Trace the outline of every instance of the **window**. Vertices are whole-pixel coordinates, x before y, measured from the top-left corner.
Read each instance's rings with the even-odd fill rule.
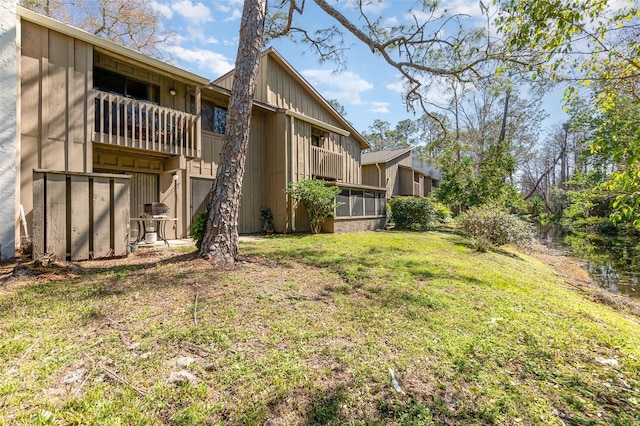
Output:
[[[377,214],[380,215],[385,215],[386,213],[386,197],[384,192],[379,192],[375,194],[377,195]]]
[[[202,100],[201,105],[202,129],[219,134],[225,134],[227,113],[227,109],[214,104],[213,102],[206,100]],[[192,110],[195,110],[195,105],[192,105]]]
[[[376,200],[375,193],[371,191],[365,191],[365,216],[371,216],[376,215]]]
[[[363,191],[353,190],[351,192],[351,199],[352,203],[351,216],[362,216],[364,211],[363,200]]]
[[[322,148],[324,144],[324,141],[327,137],[327,133],[317,128],[312,128],[312,145],[318,147]]]
[[[144,100],[152,102],[157,102],[159,97],[159,86],[154,85],[132,79],[116,73],[99,68],[95,68],[93,75],[95,80],[93,82],[94,88],[102,91],[114,93],[139,100]]]
[[[346,217],[350,216],[350,190],[344,190],[336,196],[336,200],[338,204],[336,208],[336,216],[341,217]]]
[[[384,192],[355,190],[343,189],[336,197],[336,203],[345,203],[336,207],[336,217],[350,217],[386,215],[386,197]]]

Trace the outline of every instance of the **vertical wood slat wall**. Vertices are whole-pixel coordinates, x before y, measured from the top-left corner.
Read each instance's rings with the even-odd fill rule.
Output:
[[[61,260],[82,260],[126,256],[129,251],[129,192],[130,180],[129,176],[89,173],[81,173],[35,170],[33,174],[34,201],[33,232],[33,252],[34,260],[50,254]]]

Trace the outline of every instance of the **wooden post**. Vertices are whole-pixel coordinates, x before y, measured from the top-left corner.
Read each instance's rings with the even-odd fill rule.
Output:
[[[113,252],[113,256],[127,256],[129,248],[129,226],[130,222],[129,205],[129,181],[125,180],[113,179],[113,209],[114,215],[113,238],[114,243]]]
[[[110,186],[110,179],[105,177],[94,177],[93,182],[93,259],[108,257],[111,251],[110,242]]]
[[[33,258],[37,259],[43,256],[45,251],[45,215],[44,217],[45,201],[44,195],[45,193],[45,177],[43,173],[35,172],[33,174],[33,197],[32,230],[33,252]]]
[[[89,259],[89,253],[90,249],[89,244],[90,227],[89,204],[89,180],[88,176],[71,175],[71,213],[71,227],[70,231],[71,235],[71,260],[84,260]]]
[[[46,232],[45,239],[46,243],[45,250],[45,254],[55,254],[56,258],[60,260],[66,260],[67,247],[66,228],[66,175],[55,173],[49,173],[46,178],[45,201],[46,205],[45,214]]]

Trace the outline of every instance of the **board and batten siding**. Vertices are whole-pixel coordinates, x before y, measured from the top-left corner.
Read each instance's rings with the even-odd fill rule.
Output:
[[[386,169],[384,163],[379,163],[378,165],[372,164],[362,165],[362,184],[364,185],[380,187],[387,187],[386,174]],[[389,188],[386,189],[389,191]]]
[[[411,153],[408,152],[386,163],[386,177],[388,180],[386,185],[388,197],[394,196],[405,195],[403,192],[403,175],[399,170],[399,166],[404,166],[411,167]],[[411,177],[411,186],[412,184],[412,175]]]
[[[291,179],[294,180],[311,176],[310,167],[311,127],[317,127],[330,133],[322,148],[343,155],[342,168],[342,179],[338,182],[353,184],[361,184],[360,164],[361,158],[361,144],[352,135],[346,136],[339,135],[331,131],[331,127],[344,129],[344,125],[335,116],[336,112],[331,112],[328,105],[318,100],[319,95],[314,94],[293,75],[269,54],[264,54],[260,60],[259,76],[256,88],[255,99],[310,118],[318,122],[312,124],[297,117],[287,117],[288,137],[290,137],[291,149],[289,155],[291,166]],[[233,79],[233,71],[215,82],[230,91]],[[287,143],[285,139],[279,143]],[[326,123],[324,128],[321,123]]]
[[[238,232],[243,234],[260,232],[262,227],[260,219],[260,208],[269,206],[269,199],[268,195],[269,183],[267,172],[267,144],[270,133],[268,121],[269,113],[255,107],[252,113],[251,132],[245,165],[243,184],[238,223]],[[202,131],[202,157],[189,161],[188,168],[190,178],[215,180],[219,159],[223,141],[223,136],[207,131]],[[191,206],[199,206],[203,200],[190,200]],[[202,191],[192,191],[191,196],[202,196]]]
[[[93,50],[91,45],[33,23],[22,20],[21,25],[21,70],[20,87],[21,99],[20,130],[21,134],[20,191],[20,201],[25,211],[28,227],[32,228],[33,194],[33,169],[47,169],[78,172],[92,172],[92,156],[89,130],[94,122],[86,96],[92,85]]]

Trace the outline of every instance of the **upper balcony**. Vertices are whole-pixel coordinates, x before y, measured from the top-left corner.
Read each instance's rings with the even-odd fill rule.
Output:
[[[341,180],[343,177],[343,156],[342,154],[331,151],[312,145],[310,152],[310,158],[311,174],[317,177],[333,180]]]
[[[435,159],[424,159],[413,156],[412,159],[412,167],[423,172],[427,175],[433,179],[440,180],[442,179],[441,171],[436,167],[435,163]]]
[[[92,141],[109,145],[150,151],[168,156],[178,155],[193,158],[199,158],[201,153],[200,138],[198,130],[198,117],[192,114],[157,105],[157,104],[94,89],[93,91],[95,114],[94,136]]]

